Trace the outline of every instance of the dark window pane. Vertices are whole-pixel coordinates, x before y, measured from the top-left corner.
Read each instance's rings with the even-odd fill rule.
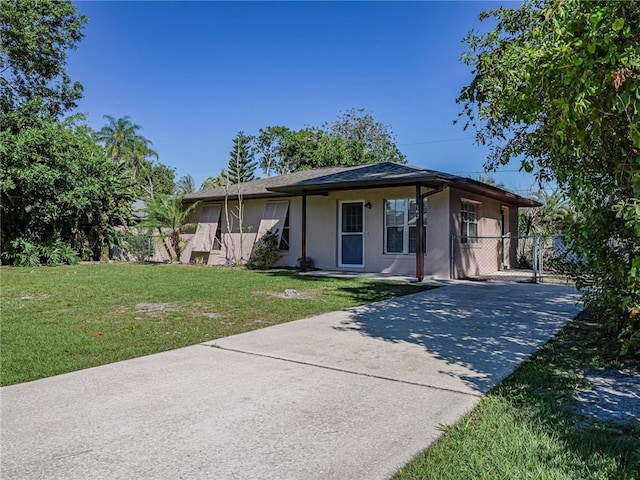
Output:
[[[417,240],[416,236],[417,228],[415,227],[409,227],[409,253],[415,253],[417,249],[416,248],[416,244]],[[423,227],[423,252],[426,253],[426,227]]]
[[[289,251],[289,235],[290,231],[289,224],[289,211],[287,211],[280,241],[279,248],[280,251]]]
[[[342,264],[349,265],[363,265],[363,236],[358,234],[359,235],[342,235]]]
[[[387,227],[387,253],[403,253],[403,227]]]
[[[342,232],[348,233],[353,232],[363,232],[363,204],[359,202],[357,203],[345,203],[341,204],[342,212]]]
[[[397,199],[395,200],[387,200],[386,205],[386,226],[402,226],[404,223],[405,200],[401,199]]]

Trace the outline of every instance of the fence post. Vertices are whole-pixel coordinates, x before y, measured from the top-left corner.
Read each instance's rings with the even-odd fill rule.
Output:
[[[539,253],[540,257],[539,264],[539,275],[540,283],[544,283],[544,249],[545,251],[544,237],[545,236],[541,235],[539,240],[540,242]]]
[[[538,252],[538,248],[537,235],[535,232],[533,235],[532,255],[533,283],[537,283],[537,268]]]
[[[455,234],[451,234],[450,243],[450,279],[455,279],[456,277],[455,266],[455,241],[456,237]]]

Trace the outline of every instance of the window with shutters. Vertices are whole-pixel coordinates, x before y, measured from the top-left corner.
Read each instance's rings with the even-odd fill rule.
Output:
[[[258,230],[256,238],[256,243],[266,232],[271,231],[276,235],[280,250],[288,250],[289,246],[289,226],[288,222],[289,212],[289,201],[272,201],[266,202],[262,218]]]
[[[195,234],[193,240],[193,246],[192,251],[197,252],[209,252],[213,250],[219,250],[221,243],[221,233],[220,224],[221,204],[204,204],[201,208],[200,214]]]

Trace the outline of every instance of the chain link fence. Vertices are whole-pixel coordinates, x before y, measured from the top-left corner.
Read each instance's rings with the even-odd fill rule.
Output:
[[[451,239],[451,278],[484,281],[499,281],[545,283],[568,283],[566,256],[567,250],[561,235],[505,236],[491,236],[465,237],[453,235]]]
[[[158,262],[166,260],[167,255],[162,246],[162,239],[157,235],[150,235],[141,233],[139,234],[130,234],[122,236],[122,248],[118,247],[113,247],[111,253],[111,258],[119,261]]]

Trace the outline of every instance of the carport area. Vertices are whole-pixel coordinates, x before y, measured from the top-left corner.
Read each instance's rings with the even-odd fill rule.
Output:
[[[2,447],[1,468],[3,478],[85,478],[354,479],[386,479],[441,434],[440,425],[454,423],[477,404],[480,397],[541,346],[581,310],[576,292],[569,286],[455,282],[434,290],[352,309],[330,313],[180,349],[13,386],[1,388]]]

